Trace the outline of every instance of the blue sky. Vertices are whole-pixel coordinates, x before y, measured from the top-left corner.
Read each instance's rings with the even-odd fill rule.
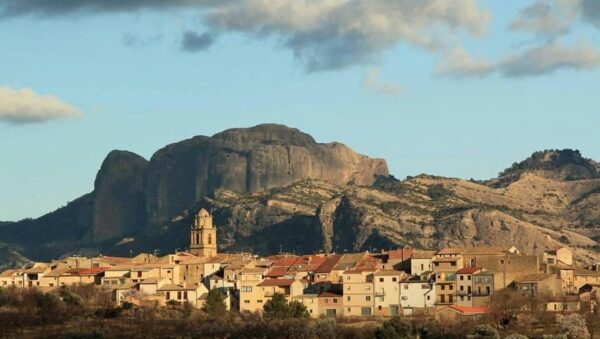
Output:
[[[55,0],[56,10],[33,0],[0,0],[0,62],[0,217],[2,221],[41,216],[92,190],[94,178],[105,155],[112,149],[127,149],[148,158],[160,147],[196,135],[211,135],[224,129],[274,122],[296,127],[314,136],[320,142],[339,141],[362,153],[387,159],[391,173],[398,177],[423,173],[455,177],[482,179],[492,177],[513,162],[522,160],[534,151],[551,148],[579,148],[585,156],[600,160],[598,92],[600,85],[600,28],[589,10],[589,0],[517,1],[512,2],[457,0],[457,5],[476,5],[479,14],[490,15],[487,21],[465,17],[446,19],[428,13],[423,19],[445,27],[422,36],[439,38],[449,46],[430,47],[397,32],[377,34],[360,32],[358,46],[337,45],[347,37],[330,33],[354,19],[352,10],[333,15],[320,27],[298,24],[293,16],[274,25],[268,13],[246,13],[266,2],[257,0],[232,1],[229,9],[247,17],[213,17],[222,8],[188,4],[167,8],[132,3],[131,8],[103,8],[103,0],[85,0],[89,7],[70,10]],[[512,23],[539,2],[553,8],[572,5],[577,14],[572,18],[555,18],[548,12],[527,29],[511,29]],[[184,50],[182,39],[185,33],[210,34],[214,42],[195,51]],[[310,69],[307,59],[296,54],[308,52],[321,63],[353,56],[346,64]],[[467,53],[445,73],[438,70],[458,47]],[[483,32],[469,32],[473,20],[483,24]],[[250,19],[256,20],[255,27],[236,25]],[[47,101],[40,95],[53,95],[59,103]],[[14,94],[25,89],[32,91],[30,97]],[[322,0],[335,5],[348,0]],[[16,99],[35,101],[14,104]],[[344,47],[331,52],[331,45]]]

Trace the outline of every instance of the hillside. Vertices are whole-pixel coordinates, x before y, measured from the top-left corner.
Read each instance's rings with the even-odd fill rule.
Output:
[[[287,251],[296,252],[381,250],[409,245],[418,248],[472,245],[514,245],[523,251],[535,253],[561,245],[571,246],[580,262],[600,261],[600,181],[597,162],[584,158],[576,151],[542,151],[504,171],[498,178],[480,182],[423,175],[400,180],[388,175],[383,161],[359,155],[339,144],[318,144],[301,132],[277,126],[273,135],[265,132],[272,127],[262,127],[249,134],[236,130],[168,146],[155,154],[149,162],[129,152],[111,152],[99,172],[95,191],[42,218],[0,225],[0,243],[10,244],[12,253],[19,253],[36,260],[45,260],[69,253],[128,255],[140,251],[164,253],[188,247],[190,218],[201,206],[214,214],[221,251],[250,251],[263,255]],[[235,158],[255,169],[242,171],[230,162]],[[207,163],[199,161],[208,154],[215,158]],[[200,146],[214,138],[217,145]],[[285,156],[276,155],[285,148]]]

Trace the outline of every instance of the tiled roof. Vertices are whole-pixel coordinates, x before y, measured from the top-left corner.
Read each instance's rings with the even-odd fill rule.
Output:
[[[265,275],[268,277],[279,277],[283,276],[287,273],[288,269],[288,267],[274,267]]]
[[[325,291],[327,292],[323,292],[317,296],[319,297],[317,298],[330,298],[343,297],[343,294],[341,293],[337,293],[329,291]]]
[[[466,267],[461,269],[456,272],[458,274],[473,274],[480,270],[481,270],[481,268],[473,267]]]
[[[530,274],[523,276],[519,279],[515,279],[515,283],[524,283],[537,282],[545,280],[553,276],[552,274],[536,273],[534,274]]]
[[[507,253],[508,249],[507,248],[488,246],[476,246],[474,247],[466,247],[461,250],[463,250],[462,254],[477,255],[502,255]]]
[[[0,272],[0,277],[10,277],[14,275],[19,272],[18,270],[10,269],[3,272]]]
[[[280,258],[275,261],[272,266],[275,267],[289,267],[295,264],[299,257],[295,256],[289,256]]]
[[[199,288],[199,284],[193,284],[189,283],[184,285],[166,284],[164,285],[157,290],[162,291],[169,291],[188,290],[195,290]]]
[[[463,314],[468,315],[486,314],[491,312],[490,308],[481,306],[477,307],[475,306],[471,306],[452,305],[450,308]]]
[[[338,263],[342,257],[342,255],[336,254],[328,257],[327,258],[320,266],[315,269],[315,273],[330,273],[333,269]]]
[[[414,249],[410,248],[406,248],[404,249],[394,250],[390,250],[388,253],[388,260],[395,260],[399,259],[402,260],[407,260],[411,258],[414,252]]]
[[[291,284],[296,280],[290,279],[265,279],[264,281],[258,284],[258,286],[265,287],[269,286],[286,287],[293,285]]]
[[[589,270],[585,269],[575,269],[574,271],[574,275],[583,275],[596,276],[600,276],[600,271]]]

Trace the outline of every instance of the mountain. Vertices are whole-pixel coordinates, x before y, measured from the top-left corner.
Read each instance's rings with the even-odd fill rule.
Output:
[[[169,145],[156,152],[149,161],[136,154],[125,151],[113,151],[108,154],[97,175],[93,192],[85,195],[66,206],[35,220],[29,219],[0,226],[0,242],[9,243],[33,259],[46,259],[70,252],[102,248],[104,242],[118,240],[133,234],[158,232],[183,211],[193,206],[204,197],[212,196],[219,188],[241,193],[255,193],[292,184],[305,179],[322,180],[341,187],[348,185],[371,185],[378,175],[388,175],[386,160],[368,158],[339,143],[317,143],[311,136],[296,129],[274,124],[265,124],[249,128],[230,129],[212,136],[199,136]]]
[[[149,161],[127,151],[113,151],[107,157],[98,173],[94,191],[53,212],[38,219],[0,225],[0,244],[5,243],[13,257],[19,253],[36,260],[43,260],[69,253],[126,255],[142,251],[155,251],[162,254],[187,247],[193,214],[201,207],[211,211],[218,229],[219,251],[250,251],[262,255],[287,251],[296,252],[381,250],[409,245],[418,248],[473,245],[514,245],[523,251],[534,253],[569,244],[579,262],[600,262],[600,179],[597,163],[572,150],[551,150],[539,152],[501,172],[498,178],[480,182],[424,175],[399,180],[389,175],[385,161],[360,155],[339,143],[321,144],[305,133],[280,125],[261,125],[248,129],[233,129],[208,137],[200,136],[170,145],[156,152]]]

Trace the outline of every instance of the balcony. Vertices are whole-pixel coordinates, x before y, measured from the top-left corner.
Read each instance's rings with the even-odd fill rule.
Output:
[[[381,297],[385,296],[385,291],[377,291],[373,293],[375,294],[374,295],[377,297]]]

